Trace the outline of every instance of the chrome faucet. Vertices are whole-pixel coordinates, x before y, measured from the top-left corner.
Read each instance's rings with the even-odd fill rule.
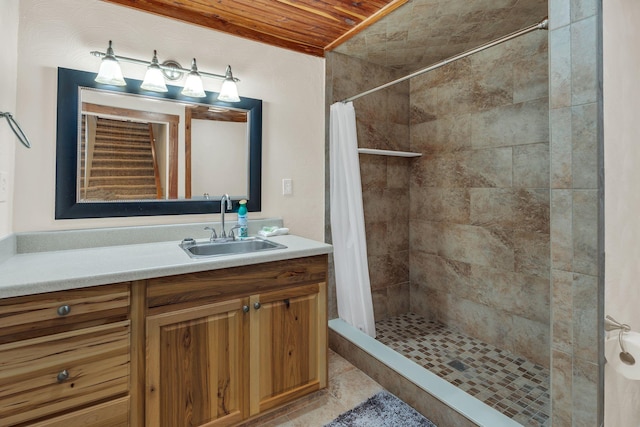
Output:
[[[222,238],[226,238],[225,225],[225,211],[227,210],[231,210],[232,208],[232,202],[228,194],[224,194],[221,198],[221,230],[220,237]],[[225,204],[226,201],[226,206]]]

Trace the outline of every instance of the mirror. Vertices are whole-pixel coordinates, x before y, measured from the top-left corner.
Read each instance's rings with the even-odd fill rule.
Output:
[[[168,86],[169,92],[162,94],[140,90],[140,81],[128,79],[125,87],[106,86],[96,83],[94,73],[58,68],[58,106],[56,172],[56,219],[206,213],[220,213],[220,196],[227,192],[235,203],[246,198],[248,211],[259,211],[261,204],[261,160],[262,100],[241,97],[240,103],[228,103],[215,100],[217,93],[207,92],[207,98],[198,100],[180,95],[180,87]]]

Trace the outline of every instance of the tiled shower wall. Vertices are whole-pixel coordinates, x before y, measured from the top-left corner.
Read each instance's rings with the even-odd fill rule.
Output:
[[[409,159],[361,154],[360,163],[369,269],[375,319],[379,320],[407,312],[409,308],[409,213],[410,209],[409,192]],[[409,83],[405,82],[354,101],[357,123],[358,147],[409,151]],[[390,69],[334,52],[326,54],[327,83],[326,88],[327,106],[402,76]],[[335,299],[335,283],[330,273],[329,294],[329,319],[338,317]],[[329,211],[326,215],[327,228],[326,235],[330,243]],[[329,164],[327,152],[327,169]]]
[[[602,110],[601,60],[602,56],[601,23],[602,3],[598,0],[549,0],[550,114],[551,147],[550,151],[551,195],[551,321],[551,381],[552,423],[554,427],[599,426],[602,419],[603,366],[602,347],[603,298],[602,211]]]
[[[411,212],[410,225],[411,247],[411,311],[433,320],[437,320],[486,342],[515,353],[544,366],[549,366],[549,132],[547,31],[536,31],[471,56],[411,80],[411,150],[422,152],[424,156],[413,161],[411,171]]]
[[[546,233],[522,231],[526,233],[550,234],[551,261],[540,260],[551,271],[551,325],[550,342],[542,347],[541,354],[550,352],[552,414],[553,426],[599,426],[602,419],[603,366],[601,342],[603,310],[602,226],[601,199],[604,186],[598,177],[602,170],[601,85],[601,0],[549,0],[549,106],[550,146],[548,150],[550,183],[550,229]],[[327,53],[327,108],[331,103],[389,80],[371,82],[372,76],[382,77],[384,69],[333,53]],[[457,97],[451,100],[428,97],[430,87],[424,82],[424,91],[413,83],[412,100],[413,104],[443,103],[473,105],[479,89],[502,75],[489,73],[477,82],[453,82],[449,92]],[[532,289],[506,284],[517,283],[514,272],[505,271],[497,276],[498,291],[481,286],[468,289],[475,293],[474,300],[491,299],[498,292],[523,292],[523,310],[530,310],[538,299],[528,303]],[[452,176],[467,177],[471,173],[497,180],[501,172],[486,170],[460,148],[447,154],[464,160]],[[465,239],[451,258],[462,256],[472,247],[480,244],[467,232],[472,226],[453,222],[451,238]],[[453,117],[449,126],[438,126],[431,134],[429,144],[437,146],[450,135],[461,134],[469,129]],[[440,204],[443,216],[455,199],[436,198],[431,204],[425,204],[411,194],[412,215],[434,214],[434,206]],[[439,270],[448,269],[453,277],[474,278],[482,268],[497,273],[500,269],[480,265],[466,271],[463,262],[445,262]],[[494,107],[495,115],[476,115],[476,125],[484,125],[495,130],[509,108]],[[482,325],[478,328],[505,336],[505,323],[492,323],[472,310],[473,322]],[[411,114],[413,123],[432,123],[412,125],[413,132],[422,127],[435,125],[439,122],[415,110]],[[525,151],[526,145],[514,145],[510,149],[521,154],[513,164],[525,165],[540,156],[531,156]],[[483,148],[499,153],[501,137],[497,132],[489,141],[495,145]],[[505,246],[504,233],[487,234],[498,247]],[[414,234],[414,251],[432,237]],[[338,317],[333,293],[330,285],[330,318]],[[356,109],[367,108],[368,96],[356,102]],[[485,254],[485,262],[490,262],[491,253],[478,250],[477,255]],[[374,124],[359,123],[359,128],[374,129]],[[496,188],[486,185],[480,192],[495,192]],[[492,253],[499,257],[505,254],[510,262],[510,251]],[[403,216],[396,206],[388,214]],[[541,94],[542,88],[536,84],[529,88]],[[327,237],[330,242],[329,216],[327,211]],[[468,307],[478,307],[479,303],[469,299]],[[527,341],[529,337],[523,335],[518,341]],[[513,72],[526,73],[526,69],[518,69]],[[382,108],[374,103],[368,108]],[[519,130],[504,128],[508,133]],[[443,257],[431,257],[432,262]],[[489,103],[494,95],[485,98]],[[451,286],[458,289],[458,281]],[[454,293],[445,303],[455,298]]]

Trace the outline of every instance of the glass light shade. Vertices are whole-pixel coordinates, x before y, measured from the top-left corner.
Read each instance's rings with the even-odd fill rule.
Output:
[[[240,100],[236,84],[233,80],[225,79],[222,84],[220,92],[217,98],[218,100],[226,102],[239,102]]]
[[[192,65],[190,73],[187,76],[185,84],[183,89],[181,93],[186,96],[199,98],[206,97],[201,77],[197,70],[195,57],[192,62]]]
[[[225,75],[225,79],[222,84],[220,92],[217,99],[224,102],[239,102],[240,100],[238,93],[237,86],[232,74],[231,67],[227,66]]]
[[[146,90],[158,92],[167,92],[168,90],[166,86],[163,74],[158,64],[157,58],[154,53],[154,58],[148,68],[143,82],[141,85],[141,88]]]
[[[106,53],[103,59],[102,59],[98,74],[95,80],[97,83],[119,86],[126,86],[121,69],[113,50],[112,46],[112,42],[110,39]]]
[[[113,57],[106,56],[102,59],[97,77],[95,79],[96,82],[103,84],[119,86],[126,86],[120,66],[117,60]]]
[[[203,86],[202,80],[199,74],[190,73],[187,77],[184,88],[181,93],[186,96],[193,97],[201,98],[206,96]]]

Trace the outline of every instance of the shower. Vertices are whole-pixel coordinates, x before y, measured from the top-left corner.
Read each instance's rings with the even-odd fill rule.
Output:
[[[348,47],[327,54],[328,102],[354,99],[360,148],[421,153],[421,157],[394,157],[360,154],[360,164],[371,288],[378,341],[356,344],[349,336],[348,327],[332,320],[332,347],[352,354],[369,353],[382,344],[381,355],[393,349],[410,363],[395,381],[424,376],[426,383],[441,380],[456,389],[450,393],[458,397],[463,390],[464,409],[454,410],[472,425],[494,425],[496,418],[509,425],[541,426],[549,420],[549,268],[550,214],[547,32],[532,30],[486,49],[470,49],[474,53],[446,62],[426,73],[371,63],[372,53],[361,59]],[[364,364],[381,364],[379,372],[386,372],[384,357]],[[404,391],[423,385],[403,385]],[[375,92],[368,90],[379,85],[386,88]],[[413,2],[414,15],[421,2]],[[414,393],[405,393],[405,399],[411,400]],[[417,367],[429,370],[417,375]],[[440,383],[436,388],[450,390]],[[352,96],[364,91],[365,97]]]

